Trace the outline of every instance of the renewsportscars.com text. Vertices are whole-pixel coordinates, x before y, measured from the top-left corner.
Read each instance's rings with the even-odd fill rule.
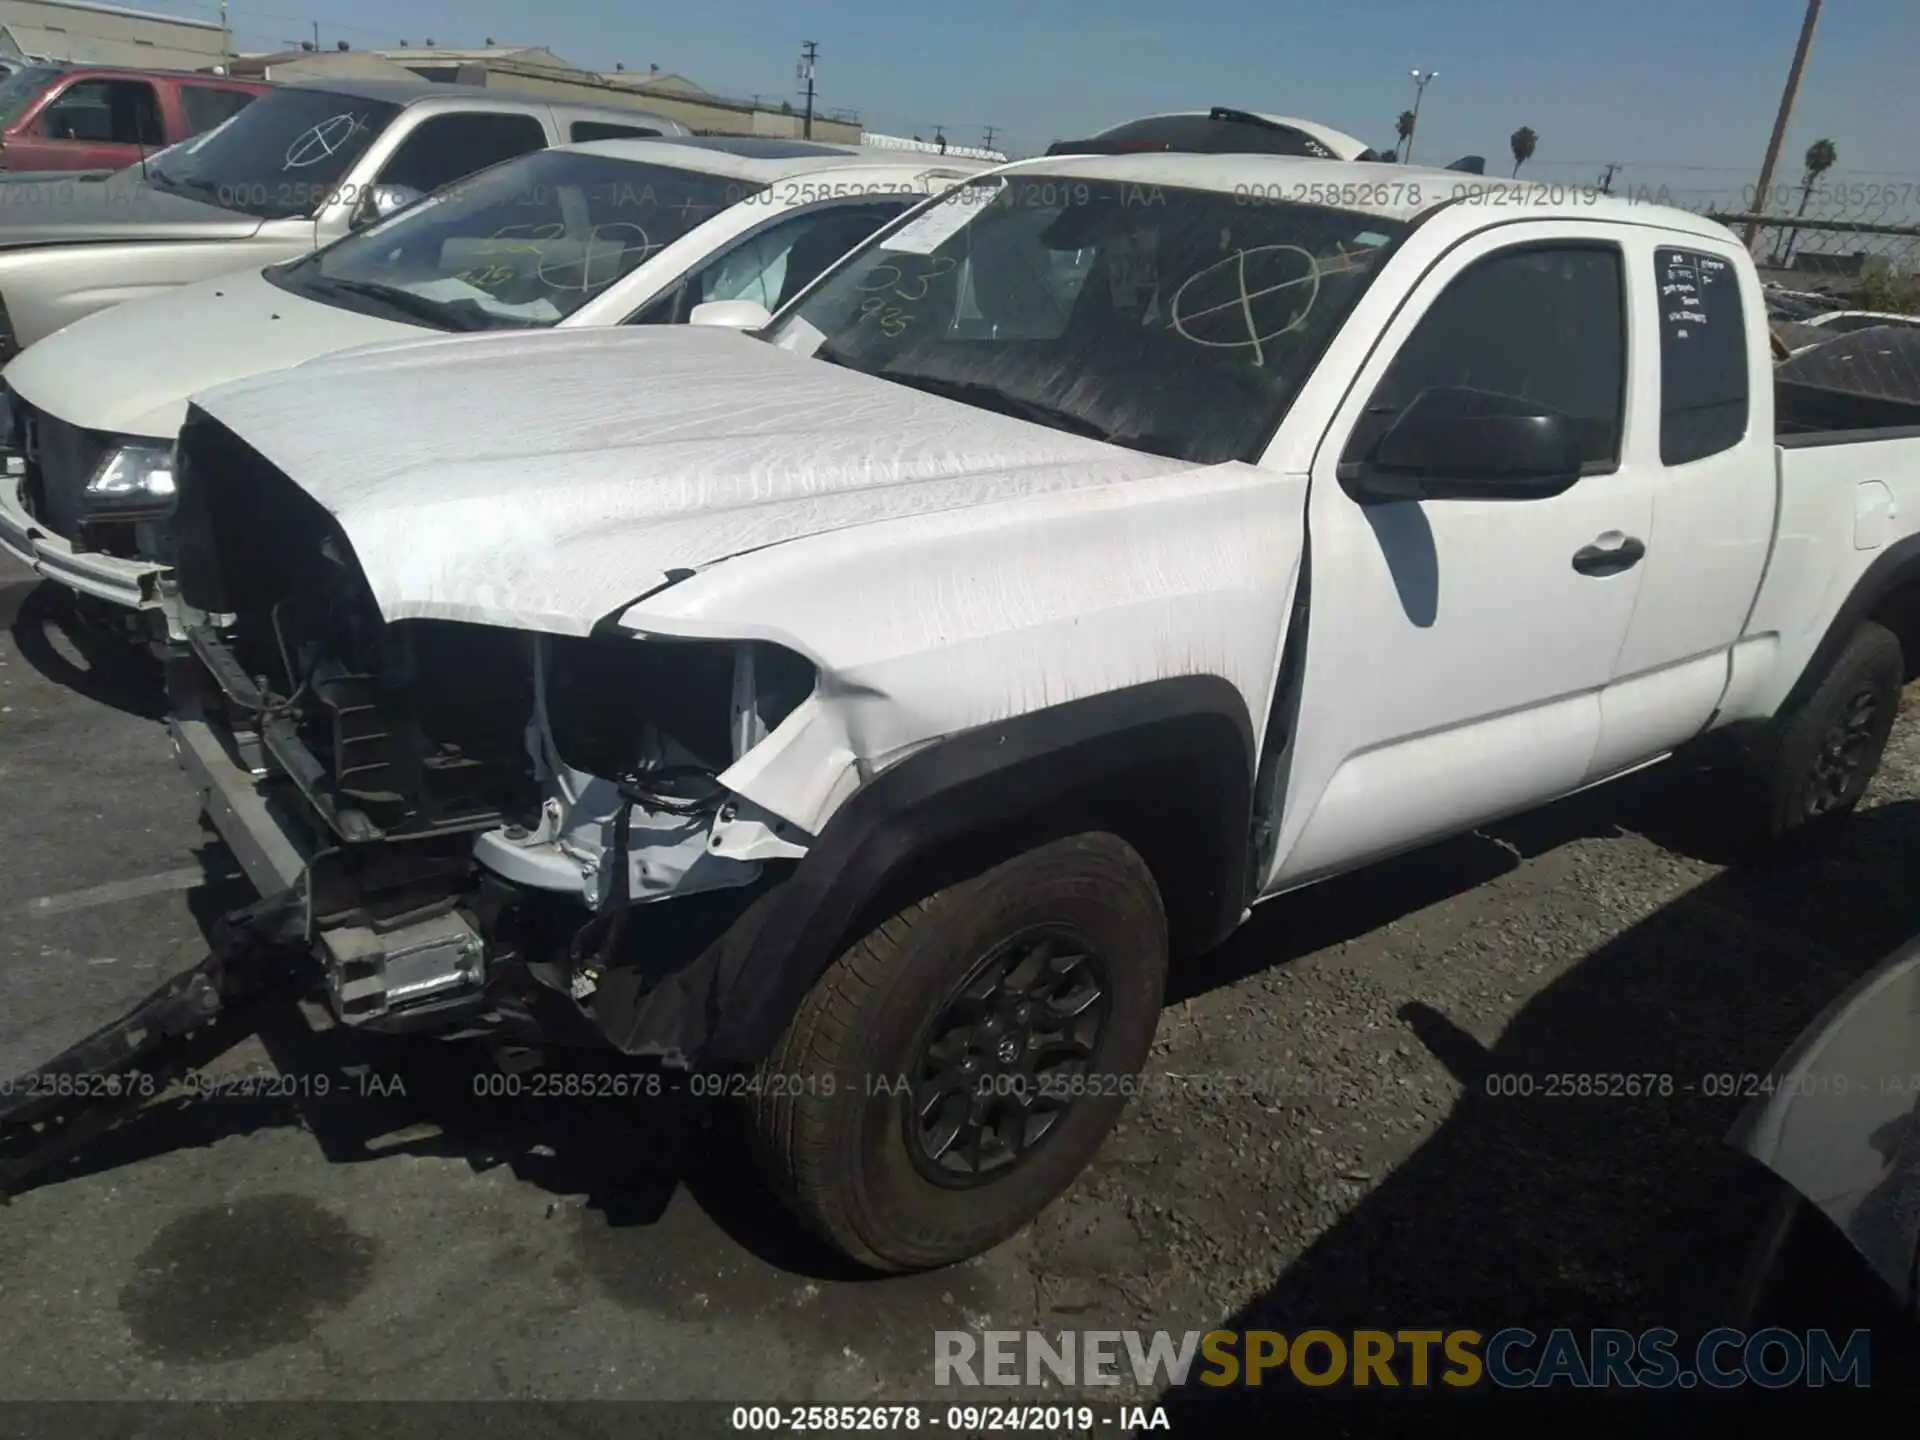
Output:
[[[1471,1329],[1307,1330],[1290,1335],[1275,1331],[935,1332],[934,1380],[941,1387],[1135,1384],[1149,1386],[1446,1387],[1660,1389],[1846,1386],[1863,1389],[1871,1386],[1871,1332],[1714,1329],[1688,1341],[1672,1328],[1533,1331],[1512,1326],[1489,1333]]]

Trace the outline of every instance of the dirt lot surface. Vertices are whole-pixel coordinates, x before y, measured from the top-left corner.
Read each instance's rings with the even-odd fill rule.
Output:
[[[490,1069],[479,1053],[438,1044],[369,1049],[289,1008],[218,1066],[218,1076],[280,1078],[158,1103],[0,1213],[0,1398],[671,1398],[804,1402],[929,1397],[936,1329],[1415,1325],[1645,1326],[1666,1320],[1676,1275],[1706,1272],[1701,1235],[1727,1240],[1744,1222],[1723,1208],[1734,1161],[1719,1139],[1740,1104],[1707,1077],[1761,1074],[1833,996],[1920,927],[1920,716],[1907,715],[1867,808],[1835,856],[1784,875],[1727,870],[1712,840],[1712,785],[1666,769],[1265,907],[1224,951],[1176,976],[1145,1093],[1075,1190],[1027,1233],[950,1272],[884,1281],[847,1275],[762,1206],[713,1116],[694,1102],[476,1096]],[[44,625],[32,582],[9,564],[0,585],[0,957],[0,1073],[12,1074],[68,1043],[204,952],[204,924],[250,894],[197,822],[148,690]],[[1671,1076],[1666,1097],[1579,1098],[1549,1076]]]

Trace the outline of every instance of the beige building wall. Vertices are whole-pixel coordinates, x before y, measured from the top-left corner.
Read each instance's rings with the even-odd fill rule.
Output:
[[[0,0],[0,51],[89,64],[177,70],[208,69],[223,62],[229,53],[228,35],[218,23],[179,19],[111,6],[68,3],[63,0]]]
[[[630,106],[677,120],[698,132],[799,139],[804,127],[801,115],[715,95],[682,76],[651,71],[595,72],[579,68],[541,47],[501,47],[491,50],[442,50],[411,47],[370,52],[415,72],[436,71],[466,83],[589,103]],[[859,144],[863,127],[855,120],[815,116],[813,139],[834,143]]]

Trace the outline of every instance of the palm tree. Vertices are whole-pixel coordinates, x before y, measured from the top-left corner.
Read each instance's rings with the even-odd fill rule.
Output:
[[[1805,153],[1802,193],[1795,219],[1805,217],[1812,191],[1821,175],[1837,164],[1837,147],[1831,139],[1821,138],[1810,145]],[[1790,262],[1793,247],[1797,242],[1799,231],[1795,228],[1786,233],[1773,255],[1773,264],[1783,268]]]
[[[1512,176],[1517,178],[1519,169],[1534,155],[1537,145],[1537,134],[1530,126],[1522,126],[1510,136],[1510,146],[1514,161]]]
[[[1396,159],[1400,156],[1404,147],[1409,146],[1413,136],[1417,118],[1412,110],[1403,110],[1396,121],[1397,142],[1395,149]]]

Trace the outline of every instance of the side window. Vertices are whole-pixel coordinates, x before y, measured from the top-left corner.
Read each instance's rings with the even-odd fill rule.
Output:
[[[157,98],[151,85],[142,81],[97,79],[77,81],[54,99],[40,115],[40,129],[49,139],[133,145],[156,145],[162,143],[163,135]]]
[[[255,96],[247,91],[196,85],[183,85],[180,89],[180,100],[189,135],[198,135],[229,119],[247,106]]]
[[[577,120],[571,123],[569,134],[570,143],[584,143],[601,140],[625,138],[647,138],[660,136],[661,132],[658,128],[587,120]]]
[[[1749,353],[1737,272],[1728,260],[1698,252],[1659,247],[1654,254],[1660,309],[1661,398],[1660,454],[1663,465],[1678,465],[1719,453],[1739,444],[1747,434],[1750,406]]]
[[[669,296],[657,297],[628,321],[635,324],[684,323],[694,306],[713,300],[754,300],[770,312],[778,310],[823,271],[911,203],[904,199],[829,206],[786,218],[740,240],[686,276],[668,304]]]
[[[379,177],[382,184],[403,185],[425,194],[502,161],[546,147],[544,127],[531,115],[498,113],[471,113],[433,116],[417,126],[387,162]]]
[[[1623,426],[1625,389],[1625,340],[1623,263],[1615,247],[1550,245],[1503,251],[1480,260],[1459,274],[1425,313],[1396,356],[1349,440],[1343,461],[1365,461],[1402,410],[1425,389],[1458,386],[1537,402],[1573,419],[1581,429],[1586,466],[1598,470],[1618,464]]]

